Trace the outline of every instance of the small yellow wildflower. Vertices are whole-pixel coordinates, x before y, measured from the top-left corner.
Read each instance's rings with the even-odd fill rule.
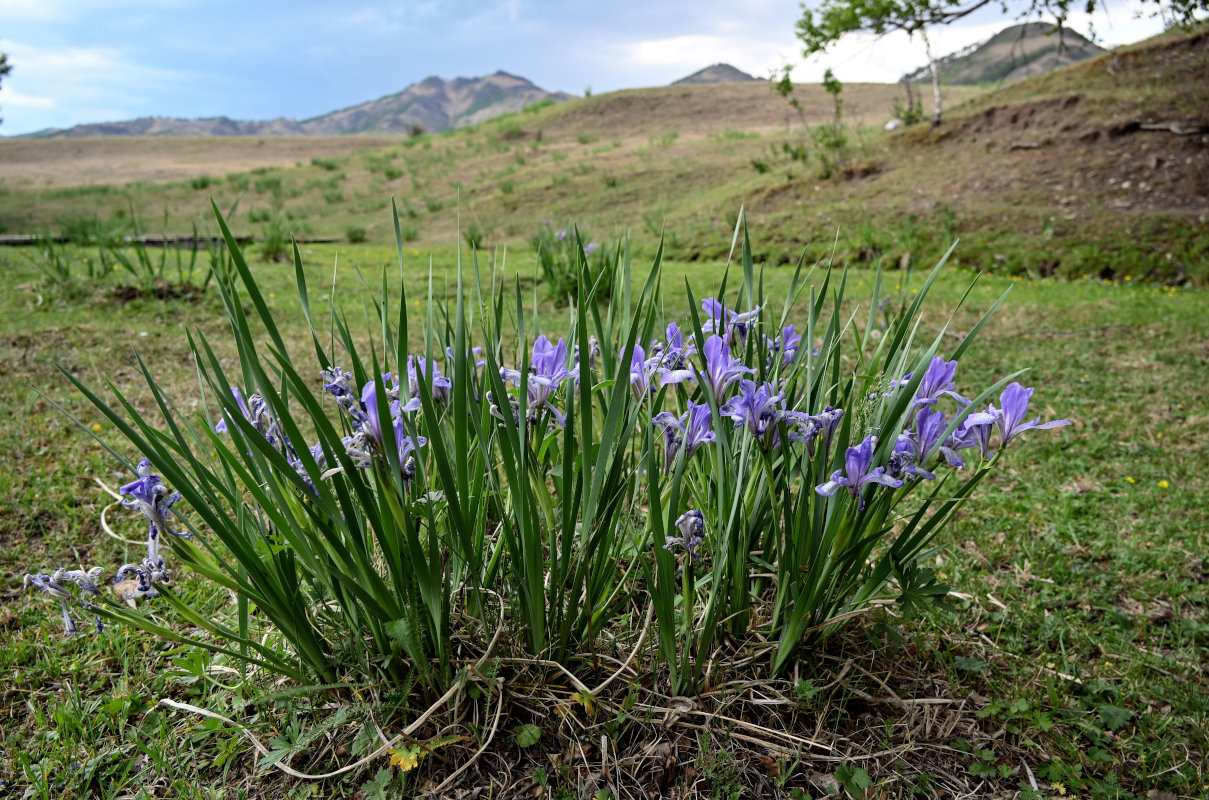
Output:
[[[1169,488],[1170,484],[1167,480],[1160,480],[1158,483],[1158,487],[1164,489]]]
[[[1126,478],[1127,482],[1131,484],[1136,483],[1135,477],[1129,476],[1127,477]]]
[[[269,294],[269,298],[271,299],[275,299],[275,295],[276,296],[274,292],[270,292]]]
[[[91,430],[95,432],[98,431],[102,430],[102,425],[99,423],[95,423],[91,426]]]

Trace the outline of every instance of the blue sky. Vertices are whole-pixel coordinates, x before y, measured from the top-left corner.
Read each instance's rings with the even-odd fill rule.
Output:
[[[577,94],[665,84],[714,62],[725,61],[762,78],[782,63],[795,63],[794,80],[815,82],[829,65],[843,81],[892,81],[925,61],[922,44],[898,34],[881,40],[857,36],[843,42],[826,56],[803,64],[792,31],[800,9],[794,0],[616,0],[606,3],[577,0],[398,0],[389,3],[372,0],[270,2],[211,0],[0,0],[0,49],[15,67],[0,88],[0,135],[16,135],[46,128],[147,116],[192,117],[223,115],[238,119],[305,118],[393,93],[432,74],[446,78],[483,75],[502,69],[528,78],[544,88]],[[1086,32],[1090,21],[1104,44],[1135,42],[1162,29],[1157,19],[1136,19],[1142,0],[1118,0],[1092,21],[1081,14],[1070,22],[1075,31]],[[992,10],[931,34],[934,49],[941,55],[987,37],[1012,20]]]

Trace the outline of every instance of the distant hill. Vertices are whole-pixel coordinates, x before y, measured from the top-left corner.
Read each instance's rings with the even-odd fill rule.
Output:
[[[434,132],[475,124],[505,113],[518,111],[530,104],[550,98],[558,102],[570,99],[571,95],[561,92],[552,93],[538,87],[526,79],[498,70],[494,75],[472,79],[462,78],[446,81],[434,76],[412,85],[401,92],[306,120],[301,123],[307,133],[321,135],[352,133],[403,133],[417,124],[427,131]]]
[[[707,67],[675,81],[670,85],[687,84],[733,83],[759,80],[753,76],[728,64],[718,63]]]
[[[1099,55],[1106,51],[1071,29],[1063,29],[1060,33],[1053,24],[1045,22],[1031,22],[1008,27],[985,42],[971,46],[937,60],[941,81],[947,84],[966,85],[1004,82],[1042,73]],[[930,68],[926,65],[905,76],[903,80],[914,82],[931,81]]]
[[[435,75],[392,95],[300,121],[284,118],[265,121],[240,121],[222,117],[183,119],[148,117],[128,121],[85,124],[66,129],[49,129],[28,135],[41,138],[115,136],[324,136],[347,134],[396,134],[419,130],[437,132],[474,124],[508,112],[518,111],[532,103],[548,99],[560,102],[572,96],[562,92],[549,92],[521,77],[498,71],[492,75],[476,78],[456,78],[448,82]]]

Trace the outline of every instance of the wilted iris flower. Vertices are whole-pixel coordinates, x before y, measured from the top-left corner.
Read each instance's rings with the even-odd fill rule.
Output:
[[[269,410],[267,403],[261,395],[256,392],[245,400],[239,388],[231,385],[230,390],[235,399],[243,417],[273,446],[277,446],[283,438],[279,432],[278,423]],[[222,418],[215,426],[214,430],[218,433],[228,433],[228,412],[224,409]]]
[[[868,484],[878,484],[896,488],[903,486],[903,481],[887,475],[883,467],[871,468],[877,440],[876,436],[870,435],[857,446],[848,448],[845,455],[845,469],[835,471],[827,482],[816,487],[816,492],[822,496],[831,497],[842,487],[847,489],[852,496],[860,501],[859,508],[863,509],[864,501],[861,497],[861,490]]]
[[[401,406],[401,412],[410,413],[422,408],[419,393],[419,385],[421,380],[427,380],[430,363],[422,356],[409,356],[407,369],[410,399],[407,403]],[[445,405],[449,404],[452,385],[451,380],[443,375],[435,362],[431,362],[431,394],[434,401]]]
[[[655,416],[652,421],[659,429],[665,440],[665,470],[670,472],[679,454],[683,449],[685,460],[689,458],[704,444],[716,441],[716,435],[711,429],[711,410],[708,404],[696,404],[689,401],[686,413],[678,418],[670,412],[663,412]]]
[[[89,598],[99,597],[100,591],[98,583],[103,571],[102,567],[95,567],[87,571],[58,569],[51,574],[26,574],[23,579],[23,587],[33,586],[60,599],[64,629],[64,636],[69,636],[77,632],[77,625],[71,614],[69,604],[78,601],[86,611],[93,608]],[[74,595],[65,585],[72,582],[78,587],[79,596]],[[96,627],[98,634],[104,629],[99,614],[96,618]]]
[[[338,366],[335,366],[321,371],[321,376],[324,381],[323,389],[335,397],[338,405],[357,422],[364,421],[364,415],[359,407],[354,375]]]
[[[140,563],[123,565],[116,571],[115,584],[133,575],[136,580],[136,590],[127,595],[134,597],[152,597],[158,594],[153,585],[168,578],[164,560],[160,553],[160,536],[162,532],[183,538],[192,538],[188,532],[177,532],[168,525],[168,519],[173,516],[171,508],[181,497],[179,492],[169,492],[159,476],[152,473],[152,466],[148,458],[142,458],[137,467],[138,479],[119,488],[122,495],[130,495],[130,499],[123,499],[123,505],[141,512],[148,519],[149,527],[146,556]]]
[[[677,546],[682,547],[688,554],[691,561],[698,561],[700,557],[697,551],[703,542],[704,526],[704,517],[702,511],[695,509],[686,512],[679,517],[675,524],[681,535],[677,537],[672,537],[665,540],[664,549],[670,551]]]

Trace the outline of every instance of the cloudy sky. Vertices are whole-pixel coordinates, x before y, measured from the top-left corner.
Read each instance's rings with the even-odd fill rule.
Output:
[[[287,3],[250,0],[0,0],[0,51],[8,54],[13,70],[0,87],[0,135],[16,135],[46,128],[147,116],[196,117],[223,115],[238,119],[306,118],[396,92],[426,76],[479,76],[501,69],[529,78],[543,88],[578,93],[665,84],[714,62],[725,61],[762,78],[785,62],[795,64],[794,81],[815,82],[829,65],[843,82],[892,81],[925,61],[922,44],[897,34],[879,40],[855,35],[824,56],[803,63],[792,30],[801,10],[794,0],[470,0],[293,0]],[[1090,25],[1103,45],[1134,42],[1161,30],[1159,20],[1140,16],[1141,0],[1109,0],[1106,12],[1072,18],[1069,27],[1086,34]],[[990,10],[931,34],[938,56],[986,38],[1012,19]]]

